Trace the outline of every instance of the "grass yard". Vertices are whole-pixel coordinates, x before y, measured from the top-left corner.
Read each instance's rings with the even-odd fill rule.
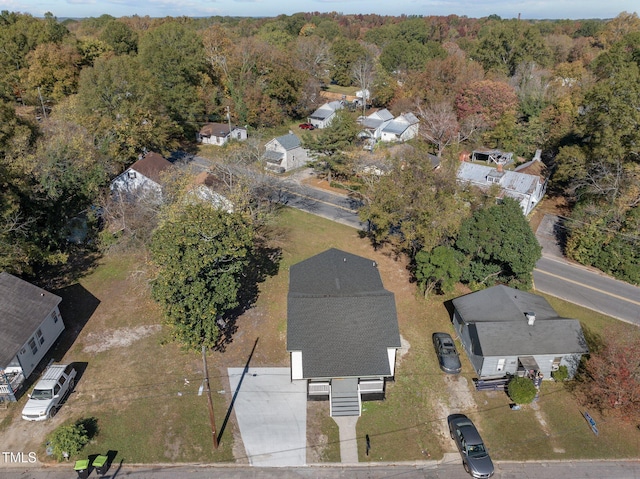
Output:
[[[354,229],[295,210],[285,208],[274,226],[273,247],[282,251],[278,272],[259,285],[260,295],[255,305],[236,320],[237,330],[223,351],[210,352],[208,358],[218,432],[223,431],[219,449],[213,453],[205,395],[196,394],[202,380],[202,361],[199,352],[187,352],[167,339],[158,307],[149,297],[147,257],[110,255],[77,283],[58,292],[63,297],[62,312],[68,327],[55,360],[78,362],[83,373],[70,400],[46,428],[95,416],[100,432],[82,452],[82,456],[115,450],[125,463],[200,462],[247,463],[235,417],[227,412],[232,397],[226,373],[227,367],[243,367],[250,358],[251,367],[285,367],[290,363],[286,348],[286,302],[289,266],[332,247],[376,260],[385,286],[395,294],[403,350],[397,362],[396,381],[388,385],[386,401],[365,402],[357,427],[360,461],[410,461],[441,458],[443,453],[456,451],[445,426],[448,412],[464,412],[476,421],[495,459],[506,460],[637,457],[640,431],[590,411],[600,427],[600,437],[595,437],[582,417],[579,406],[563,385],[544,382],[539,402],[512,412],[506,394],[494,392],[475,392],[471,380],[474,374],[458,342],[463,364],[463,374],[451,377],[439,371],[430,336],[435,331],[453,332],[444,300],[467,292],[462,286],[448,298],[433,296],[426,300],[417,294],[403,262],[384,250],[375,250]],[[339,462],[338,427],[330,417],[327,401],[308,401],[307,462]],[[597,336],[608,328],[624,329],[634,327],[553,298],[547,298],[560,315],[580,319],[586,330]],[[0,418],[3,435],[18,418],[24,399]],[[371,450],[367,456],[365,436],[369,435]],[[44,457],[44,443],[40,443],[39,457]]]

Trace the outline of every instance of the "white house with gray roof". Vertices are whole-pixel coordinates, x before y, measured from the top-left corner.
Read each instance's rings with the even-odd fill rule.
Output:
[[[528,174],[521,171],[504,170],[500,164],[497,168],[485,165],[463,161],[460,165],[457,172],[457,179],[459,183],[475,185],[485,191],[497,184],[500,188],[499,198],[509,197],[518,202],[524,214],[528,215],[544,196],[547,184],[546,178],[539,175]]]
[[[309,117],[309,121],[315,128],[322,129],[329,126],[335,117],[335,112],[345,107],[344,106],[344,102],[339,100],[333,101],[324,104],[312,113]]]
[[[61,301],[60,297],[3,271],[0,275],[0,400],[15,401],[17,392],[64,330],[64,326],[58,306]]]
[[[267,169],[280,173],[304,166],[311,160],[308,151],[302,147],[300,139],[291,132],[288,134],[275,138],[268,142],[265,146],[266,151],[263,155],[263,159],[266,163]]]
[[[543,297],[501,285],[453,299],[453,325],[464,347],[466,353],[479,379],[503,378],[508,375],[537,376],[540,372],[546,380],[561,366],[566,366],[571,377],[575,374],[582,355],[589,352],[579,320],[562,318]]]
[[[403,113],[386,124],[381,130],[380,140],[384,142],[392,142],[407,141],[413,138],[417,135],[419,128],[419,119],[412,113]]]
[[[384,396],[386,381],[394,378],[396,354],[401,345],[395,303],[394,294],[385,290],[375,261],[333,248],[291,266],[287,304],[287,350],[290,354],[292,380],[307,380],[309,397],[329,397],[331,416],[360,416],[362,396],[367,395],[375,398]]]
[[[366,117],[362,116],[358,118],[358,122],[362,125],[363,129],[359,136],[371,138],[377,141],[381,138],[383,128],[391,122],[394,118],[393,114],[386,109],[380,109],[370,114]]]

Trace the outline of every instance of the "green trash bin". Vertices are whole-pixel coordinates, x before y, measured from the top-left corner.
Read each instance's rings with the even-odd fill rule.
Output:
[[[77,460],[75,463],[74,469],[77,473],[79,479],[86,479],[88,478],[89,470],[89,462],[88,458],[83,460]]]
[[[96,471],[98,475],[105,475],[108,469],[108,456],[100,455],[94,459],[92,464],[96,469]]]

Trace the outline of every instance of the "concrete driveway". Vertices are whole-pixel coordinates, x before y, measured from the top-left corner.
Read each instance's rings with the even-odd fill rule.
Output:
[[[249,461],[251,465],[265,467],[300,466],[306,465],[306,412],[307,406],[306,385],[304,381],[290,382],[290,368],[228,368],[231,391],[234,396],[233,406]]]

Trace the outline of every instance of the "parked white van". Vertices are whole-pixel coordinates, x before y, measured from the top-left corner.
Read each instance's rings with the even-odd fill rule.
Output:
[[[76,371],[72,365],[51,365],[44,373],[29,396],[29,398],[22,411],[22,418],[29,421],[42,421],[54,416],[64,400],[72,390],[75,383]]]

